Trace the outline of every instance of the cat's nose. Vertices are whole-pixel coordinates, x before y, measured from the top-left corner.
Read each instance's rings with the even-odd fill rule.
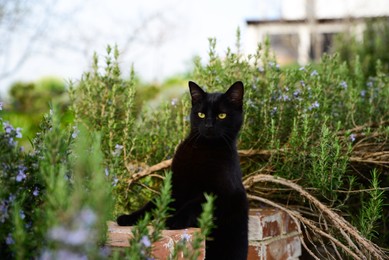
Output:
[[[208,119],[205,123],[205,127],[208,129],[213,128],[213,122],[212,121]]]

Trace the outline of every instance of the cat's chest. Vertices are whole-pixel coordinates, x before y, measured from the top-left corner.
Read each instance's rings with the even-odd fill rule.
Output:
[[[173,160],[173,174],[176,175],[186,176],[186,178],[207,178],[205,179],[224,177],[228,178],[228,175],[234,174],[234,173],[239,165],[238,159],[236,151],[227,148],[201,147],[187,147],[183,146],[178,149]]]

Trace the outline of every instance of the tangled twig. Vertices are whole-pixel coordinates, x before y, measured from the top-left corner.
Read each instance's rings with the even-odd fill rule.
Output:
[[[385,167],[389,167],[389,151],[377,153],[377,152],[371,154],[367,153],[360,154],[356,153],[356,155],[349,158],[349,163],[363,163],[377,165]],[[136,181],[151,174],[151,173],[166,169],[170,167],[173,159],[168,159],[149,167],[140,172],[133,174],[128,178],[127,183],[129,186]],[[276,154],[284,154],[288,151],[286,149],[272,150],[260,150],[251,149],[247,150],[239,150],[238,153],[241,158],[248,157],[257,156],[261,156],[265,160],[269,159],[272,156]],[[126,167],[128,171],[131,172],[130,167]]]
[[[252,158],[256,161],[266,162],[263,168],[245,176],[243,183],[248,192],[248,198],[252,200],[261,202],[284,211],[292,217],[300,231],[300,224],[304,229],[305,239],[301,238],[302,245],[307,249],[305,250],[316,259],[320,259],[306,244],[307,241],[313,243],[318,242],[323,246],[326,253],[333,258],[340,258],[341,252],[355,259],[367,259],[367,256],[377,259],[387,259],[384,251],[375,244],[364,237],[359,233],[357,229],[348,222],[340,215],[333,210],[322,203],[305,189],[293,182],[279,177],[275,177],[271,175],[274,170],[270,162],[275,155],[278,158],[287,158],[293,150],[289,148],[284,149],[270,150],[260,150],[256,149],[242,150],[237,151],[244,164],[246,158]],[[380,167],[389,168],[389,146],[386,142],[382,143],[378,141],[385,137],[378,131],[373,131],[368,135],[363,134],[366,128],[378,128],[383,125],[389,125],[389,120],[378,124],[374,124],[359,126],[346,131],[339,131],[337,135],[345,140],[347,133],[356,133],[358,140],[353,144],[353,148],[348,157],[348,161],[351,167],[359,166],[361,164],[376,167]],[[308,211],[300,210],[292,210],[292,206],[288,206],[280,204],[268,199],[254,195],[258,187],[257,183],[272,183],[285,187],[273,189],[278,192],[286,189],[290,192],[296,192],[313,206]],[[126,165],[128,172],[132,173],[126,181],[129,187],[135,182],[145,177],[149,176],[162,177],[157,172],[171,167],[172,160],[168,159],[149,167],[142,167],[145,169],[134,174],[134,167],[130,164]],[[324,241],[328,241],[331,246],[332,254],[326,249]],[[337,191],[346,193],[369,191],[368,189],[356,191]],[[310,234],[314,235],[315,241],[312,240]],[[318,222],[312,220],[316,218],[320,218]],[[309,153],[304,156],[310,157]],[[382,188],[383,191],[389,188]]]
[[[334,243],[356,259],[365,259],[365,254],[356,246],[351,238],[353,238],[358,245],[377,259],[385,259],[385,253],[376,245],[362,236],[354,227],[341,216],[329,208],[297,184],[285,179],[279,177],[275,177],[270,175],[258,174],[249,178],[244,181],[244,184],[247,190],[256,183],[261,182],[269,182],[278,184],[289,187],[296,191],[303,197],[309,200],[321,213],[326,215],[328,220],[334,223],[334,227],[338,229],[348,243],[348,245],[345,245],[335,238],[317,227],[311,220],[301,217],[297,214],[283,207],[281,207],[277,204],[256,196],[248,195],[248,197],[254,199],[262,201],[266,203],[284,210],[289,214],[294,216],[310,228],[314,232],[328,239]],[[352,251],[348,248],[354,248],[355,252]]]

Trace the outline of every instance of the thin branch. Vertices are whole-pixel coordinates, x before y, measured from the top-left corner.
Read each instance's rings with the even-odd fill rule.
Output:
[[[165,169],[170,167],[172,162],[172,159],[168,159],[170,160],[166,160],[147,168],[144,170],[138,173],[132,175],[127,181],[127,183],[129,186],[136,181],[154,172]],[[130,171],[128,165],[126,165],[127,170]]]
[[[317,228],[315,224],[310,220],[303,217],[297,213],[286,208],[274,202],[267,199],[255,196],[249,195],[248,193],[247,197],[250,199],[259,201],[271,206],[279,209],[285,212],[294,219],[296,223],[297,223],[301,222],[305,225],[309,226],[310,229],[324,237],[325,237],[332,241],[338,246],[342,248],[346,252],[355,259],[362,259],[364,258],[360,257],[350,250],[347,246],[343,244],[338,240],[330,235]],[[311,255],[316,258],[318,258],[314,255]],[[298,222],[296,222],[295,218],[296,220],[297,218]],[[302,240],[301,237],[300,240]]]
[[[284,179],[280,177],[276,177],[268,175],[259,174],[250,178],[253,180],[246,180],[246,187],[249,182],[251,184],[259,182],[270,182],[280,184],[292,188],[296,191],[302,196],[309,200],[312,204],[322,212],[327,215],[330,220],[335,224],[337,228],[344,231],[355,239],[359,245],[361,245],[373,255],[378,259],[384,259],[385,255],[379,247],[359,234],[358,230],[348,222],[344,218],[333,211],[326,206],[313,196],[307,192],[300,186],[288,180]],[[324,236],[328,238],[328,235],[323,235],[321,230],[319,233]],[[349,243],[349,246],[354,246],[354,243]],[[362,252],[358,252],[360,254],[364,255]]]

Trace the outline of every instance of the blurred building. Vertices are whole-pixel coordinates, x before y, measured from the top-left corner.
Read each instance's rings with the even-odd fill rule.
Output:
[[[257,47],[258,42],[263,42],[266,36],[270,38],[271,46],[275,52],[280,63],[284,64],[296,62],[303,65],[314,59],[318,59],[323,53],[329,51],[333,42],[335,35],[341,32],[349,33],[362,40],[362,34],[365,27],[365,22],[367,18],[382,17],[389,17],[389,0],[276,0],[274,8],[278,8],[277,17],[267,17],[262,14],[260,18],[250,19],[246,19],[247,29],[247,48],[249,53],[254,53]],[[264,11],[263,4],[264,0],[258,0],[258,9]]]

